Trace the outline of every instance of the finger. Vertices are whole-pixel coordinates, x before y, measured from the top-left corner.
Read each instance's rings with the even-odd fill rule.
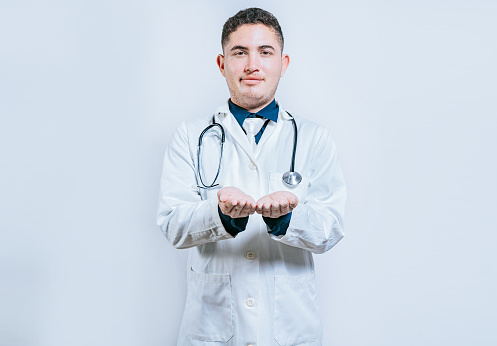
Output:
[[[281,206],[280,211],[280,216],[283,215],[284,215],[288,214],[291,210],[289,205],[287,204],[285,207]]]
[[[264,204],[265,198],[263,197],[259,199],[255,204],[256,212],[260,214],[262,213],[262,211]]]
[[[254,199],[250,196],[247,196],[247,204],[249,204],[255,208],[257,204]]]
[[[256,207],[255,205],[251,205],[250,209],[249,214],[250,215],[254,214],[256,211]]]
[[[240,214],[243,209],[245,205],[246,204],[241,201],[236,201],[236,203],[233,208],[232,212],[234,215],[234,217],[240,217]]]
[[[280,199],[280,214],[278,217],[282,215],[288,214],[290,211],[290,204],[288,198],[283,197],[283,198]]]
[[[258,208],[262,208],[264,203],[264,200],[263,199],[259,199],[256,203],[256,207]]]
[[[247,204],[245,199],[243,198],[237,202],[237,204],[234,209],[239,213],[241,214],[246,206]]]
[[[252,208],[256,208],[257,206],[257,202],[251,197],[250,196],[249,203],[251,207]]]
[[[271,217],[275,217],[273,218],[279,217],[280,211],[280,204],[276,201],[275,200],[271,206]]]
[[[269,203],[264,203],[262,209],[262,215],[266,217],[270,217],[271,213],[271,204]]]
[[[227,207],[232,208],[238,204],[238,200],[236,198],[230,197],[232,198],[228,198],[225,203],[226,203]]]
[[[240,216],[243,217],[245,217],[251,214],[250,212],[252,208],[250,204],[246,204],[242,209],[240,212]]]
[[[298,199],[295,197],[291,197],[289,198],[290,208],[293,209],[298,205]]]
[[[256,205],[255,201],[252,201],[252,202],[248,204],[250,208],[250,214],[254,214],[252,213],[256,212],[257,207],[257,203]]]
[[[246,195],[240,198],[239,199],[238,204],[243,207],[247,205],[249,196]]]

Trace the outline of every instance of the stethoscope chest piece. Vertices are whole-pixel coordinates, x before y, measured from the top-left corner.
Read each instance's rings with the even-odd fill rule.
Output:
[[[283,182],[287,185],[290,186],[295,186],[299,184],[302,180],[302,176],[297,172],[287,171],[289,172],[284,173],[282,177]]]

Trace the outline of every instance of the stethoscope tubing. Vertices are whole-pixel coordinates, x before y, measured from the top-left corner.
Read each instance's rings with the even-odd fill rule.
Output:
[[[295,172],[295,159],[297,144],[297,136],[298,138],[297,131],[297,127],[296,122],[294,118],[291,114],[287,112],[291,117],[292,124],[294,129],[294,138],[292,156],[290,170],[290,172]]]
[[[218,177],[219,177],[221,166],[224,148],[225,138],[225,133],[224,129],[221,124],[217,123],[214,115],[212,118],[212,124],[208,125],[201,133],[199,137],[197,151],[197,170],[200,182],[202,186],[198,185],[199,188],[206,189],[214,187],[220,185],[216,183]],[[207,131],[214,127],[219,127],[221,134],[221,150],[218,168],[217,172],[212,184],[208,185],[205,184],[202,178],[200,170],[200,153],[202,142],[203,137]],[[296,122],[293,116],[288,112],[286,112],[290,115],[294,131],[294,137],[292,155],[291,163],[290,167],[290,171],[284,174],[291,173],[295,173],[300,176],[299,174],[295,172],[295,159],[297,146],[298,132]]]
[[[218,177],[220,173],[220,169],[224,150],[225,137],[225,133],[223,128],[221,124],[217,123],[215,120],[215,116],[213,116],[212,121],[213,123],[205,128],[200,135],[197,150],[197,168],[199,179],[202,185],[197,187],[206,189],[214,187],[220,184],[215,184]],[[219,163],[217,172],[212,184],[207,186],[203,181],[200,171],[200,149],[202,144],[202,140],[205,133],[213,127],[218,127],[221,132],[221,149]]]

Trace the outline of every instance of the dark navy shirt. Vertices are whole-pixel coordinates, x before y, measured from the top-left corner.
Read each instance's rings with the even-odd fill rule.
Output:
[[[260,117],[277,122],[278,117],[279,107],[275,100],[261,110],[256,113],[251,113],[243,108],[239,107],[230,100],[228,102],[230,111],[243,129],[243,123],[246,118],[255,117]],[[248,221],[248,217],[238,218],[232,218],[222,213],[218,206],[218,211],[223,225],[228,233],[229,233],[234,237],[239,233],[245,230]],[[278,218],[263,217],[264,221],[270,229],[269,233],[277,236],[281,235],[285,235],[289,225],[291,217],[291,212]],[[266,121],[260,131],[255,137],[256,144],[258,143],[269,121]]]
[[[246,118],[257,117],[263,118],[274,121],[276,123],[278,119],[279,107],[275,100],[262,109],[256,113],[251,113],[235,104],[230,100],[228,102],[230,111],[233,115],[237,121],[239,125],[243,128],[243,124]],[[258,145],[258,143],[269,121],[266,121],[259,132],[255,135],[255,140]]]

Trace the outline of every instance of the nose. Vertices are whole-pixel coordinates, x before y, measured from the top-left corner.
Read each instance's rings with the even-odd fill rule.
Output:
[[[259,71],[260,66],[259,62],[259,58],[257,54],[249,54],[247,58],[245,69],[246,72],[248,73],[252,73],[256,71]]]

